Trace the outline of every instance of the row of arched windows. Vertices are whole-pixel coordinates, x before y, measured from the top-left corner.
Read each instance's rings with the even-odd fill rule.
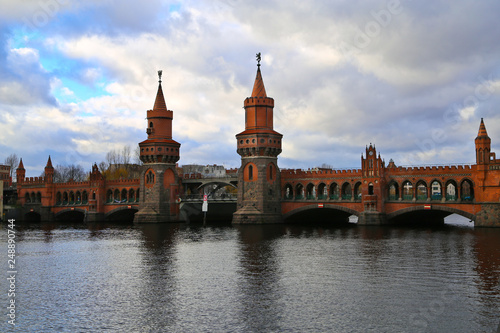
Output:
[[[474,198],[474,187],[472,181],[468,179],[464,179],[458,183],[451,179],[443,183],[437,180],[433,181],[429,184],[422,180],[415,183],[415,184],[408,180],[399,183],[393,180],[387,185],[386,198],[391,201],[426,201],[430,200],[471,202]],[[358,182],[353,185],[347,181],[341,184],[335,182],[329,185],[321,183],[317,186],[311,183],[304,187],[300,182],[294,186],[290,184],[286,184],[283,192],[284,200],[361,200],[362,196],[362,183]],[[368,184],[368,194],[373,195],[373,183]]]
[[[315,184],[310,183],[305,187],[300,183],[293,186],[290,184],[286,184],[284,190],[284,200],[329,200],[361,200],[362,192],[362,182],[357,182],[353,187],[350,182],[345,182],[342,184],[333,183],[328,186],[324,183],[319,184],[316,188]]]
[[[106,193],[106,202],[109,203],[123,203],[138,202],[139,200],[139,189],[122,189],[121,191],[118,189],[113,190],[109,189]]]
[[[72,191],[56,192],[56,205],[77,205],[81,204],[83,205],[88,204],[89,196],[87,190],[81,191]],[[139,189],[124,189],[120,191],[118,188],[113,191],[109,189],[106,194],[106,203],[124,203],[135,202],[139,201]],[[30,197],[27,192],[26,197],[27,198],[26,202],[41,202],[41,194],[39,199],[36,198],[40,194],[39,192],[35,197],[32,193],[34,199],[29,198],[31,200],[40,200],[38,201],[28,201],[28,197]],[[96,194],[94,191],[92,194],[92,199],[95,200],[96,198]]]
[[[71,191],[67,192],[67,191],[62,192],[62,193],[58,191],[56,194],[56,205],[72,205],[87,204],[88,202],[88,192],[85,190],[81,191]],[[95,193],[93,193],[93,197],[95,200]]]
[[[428,200],[449,201],[456,201],[460,199],[462,201],[473,201],[474,197],[474,189],[472,181],[468,179],[464,179],[458,183],[454,180],[449,180],[443,183],[437,180],[434,180],[429,184],[422,180],[415,183],[415,184],[408,180],[404,181],[400,184],[395,181],[390,181],[388,188],[388,200],[398,200],[411,201],[415,200],[420,201]]]
[[[42,197],[41,192],[37,192],[35,195],[35,192],[30,192],[32,193],[26,193],[25,196],[25,202],[28,203],[41,203],[41,199]]]

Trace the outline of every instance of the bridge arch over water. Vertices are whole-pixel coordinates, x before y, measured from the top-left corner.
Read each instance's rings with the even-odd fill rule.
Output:
[[[409,207],[398,210],[391,213],[387,214],[387,221],[390,223],[397,223],[407,221],[411,222],[414,221],[422,222],[428,221],[431,223],[439,222],[437,223],[444,223],[444,218],[450,215],[455,214],[462,216],[471,220],[475,220],[476,216],[472,213],[459,209],[453,207],[445,206],[437,206],[433,205],[431,209],[426,209],[422,206],[417,206]]]
[[[106,221],[127,222],[132,222],[135,214],[138,210],[138,206],[122,206],[124,207],[119,207],[112,210],[108,212],[104,215],[104,217]]]
[[[57,220],[63,221],[84,222],[85,218],[86,210],[79,208],[75,208],[71,207],[73,208],[64,209],[56,213],[55,212],[54,218]]]
[[[353,215],[358,217],[360,213],[353,209],[339,205],[331,204],[325,204],[321,207],[316,204],[310,204],[312,205],[307,205],[296,208],[284,214],[282,219],[286,222],[305,222],[309,219],[316,221],[339,223],[349,223],[349,217]]]

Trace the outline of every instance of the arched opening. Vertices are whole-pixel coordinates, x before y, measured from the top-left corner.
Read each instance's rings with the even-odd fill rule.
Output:
[[[467,179],[466,179],[462,181],[461,186],[460,195],[461,193],[461,200],[465,202],[472,202],[474,198],[474,196],[473,185],[471,181]]]
[[[80,223],[84,223],[85,216],[84,212],[79,209],[71,210],[70,211],[69,209],[62,212],[61,212],[55,216],[56,220],[60,222]]]
[[[422,201],[428,200],[427,199],[427,187],[425,182],[421,181],[420,180],[417,184],[417,191],[416,196],[417,200]]]
[[[409,201],[413,200],[414,195],[414,191],[413,184],[409,181],[405,181],[402,186],[403,190],[403,194],[402,199],[408,201]]]
[[[326,184],[322,183],[320,183],[318,187],[318,192],[317,196],[319,200],[326,200],[328,197],[328,193],[327,189]]]
[[[394,201],[399,200],[399,187],[397,182],[393,181],[392,181],[389,186],[389,200]]]
[[[36,201],[37,203],[41,203],[41,201],[42,197],[41,192],[37,192],[36,197]]]
[[[116,203],[120,201],[120,191],[117,189],[115,189],[113,197],[113,201]]]
[[[373,183],[369,183],[368,188],[368,195],[374,195],[374,187]]]
[[[330,199],[333,200],[338,200],[340,197],[340,190],[338,185],[336,184],[338,183],[333,183],[330,185],[330,189],[329,191],[330,195]]]
[[[136,189],[136,202],[140,202],[139,201],[140,190],[138,189]]]
[[[152,128],[154,127],[153,124],[152,120],[149,124],[149,127]]]
[[[76,198],[75,203],[77,204],[81,204],[81,195],[80,191],[77,191],[76,194]]]
[[[124,188],[121,192],[121,201],[122,203],[127,202],[127,190],[125,189]]]
[[[32,203],[36,203],[36,196],[34,192],[32,192],[31,195],[30,202]]]
[[[431,184],[431,200],[441,200],[442,198],[442,187],[440,182],[436,180],[434,180]]]
[[[315,186],[311,183],[309,183],[306,188],[306,199],[309,200],[314,200],[315,198]]]
[[[63,191],[63,200],[62,204],[65,205],[67,205],[69,200],[68,195],[69,194],[65,191],[64,193]]]
[[[270,182],[274,182],[274,181],[276,178],[276,170],[277,170],[273,163],[269,163],[267,170],[267,180]]]
[[[304,199],[303,189],[304,191],[303,185],[299,183],[299,184],[296,185],[295,190],[295,198],[296,200],[300,200]]]
[[[109,189],[108,191],[107,189],[106,196],[106,202],[108,203],[112,203],[113,199],[113,193],[111,189]]]
[[[351,184],[346,182],[342,186],[342,200],[351,200],[352,198],[352,189]]]
[[[152,186],[154,184],[155,180],[155,175],[153,171],[151,170],[149,170],[146,174],[146,176],[145,183]]]
[[[286,184],[285,186],[284,193],[284,199],[287,200],[292,200],[293,198],[293,188],[290,184]]]
[[[117,223],[132,223],[134,218],[135,213],[139,210],[133,208],[127,209],[123,208],[119,208],[112,211],[108,214],[105,216],[106,221],[111,221]]]
[[[357,182],[355,185],[354,190],[355,200],[361,200],[362,198],[362,184],[361,182]]]
[[[129,196],[128,194],[129,200],[127,201],[131,202],[135,201],[135,193],[134,189],[130,189],[129,192]]]
[[[253,180],[253,165],[249,165],[248,168],[248,178],[249,180]]]
[[[31,202],[31,198],[29,193],[26,193],[25,196],[25,203],[29,203]]]
[[[75,203],[75,196],[73,191],[70,191],[69,196],[69,204],[72,205]]]
[[[39,213],[35,212],[29,212],[25,214],[24,218],[25,222],[32,223],[37,223],[41,222],[41,216]]]
[[[453,180],[449,180],[446,184],[446,201],[456,201],[458,196],[457,190],[457,186],[455,181]]]
[[[357,212],[338,206],[329,204],[325,204],[323,208],[318,208],[317,205],[310,205],[296,209],[284,215],[284,222],[297,224],[308,225],[340,226],[353,226],[357,219],[352,217]]]

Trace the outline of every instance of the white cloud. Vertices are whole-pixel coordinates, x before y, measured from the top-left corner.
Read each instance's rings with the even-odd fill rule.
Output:
[[[250,95],[255,75],[255,53],[262,52],[262,71],[268,95],[275,99],[275,129],[284,134],[281,160],[288,166],[316,166],[325,163],[338,167],[359,165],[359,157],[367,143],[374,142],[387,160],[391,158],[426,163],[444,163],[474,159],[474,149],[461,149],[473,143],[480,117],[484,117],[490,134],[500,119],[498,112],[500,74],[498,65],[500,26],[496,18],[497,4],[459,0],[451,4],[437,0],[431,5],[402,1],[400,13],[391,16],[370,39],[368,46],[355,48],[351,57],[345,57],[342,42],[354,45],[357,34],[377,19],[374,14],[388,9],[386,1],[366,2],[281,1],[251,2],[229,0],[206,2],[186,1],[169,13],[169,2],[112,2],[72,2],[54,12],[49,22],[20,43],[27,45],[0,51],[0,71],[8,74],[0,80],[0,106],[5,110],[0,135],[6,146],[28,151],[47,149],[63,152],[64,156],[99,159],[110,149],[129,144],[133,146],[145,139],[145,111],[153,107],[157,86],[156,70],[163,69],[163,89],[168,107],[174,111],[174,138],[182,144],[181,162],[239,164],[234,135],[244,130],[243,100]],[[40,9],[38,1],[28,1],[16,8],[8,2],[4,12],[10,14],[9,24],[25,25],[23,17],[33,18]],[[430,138],[436,129],[448,133],[447,137],[423,152],[419,144]],[[63,85],[69,79],[97,92],[92,98],[83,97],[78,88]],[[60,64],[47,71],[40,64],[47,60]],[[18,143],[8,135],[23,136]]]

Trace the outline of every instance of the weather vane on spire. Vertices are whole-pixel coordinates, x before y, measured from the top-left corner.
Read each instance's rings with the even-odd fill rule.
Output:
[[[162,70],[158,70],[159,82],[161,83]]]
[[[261,54],[260,52],[256,54],[256,59],[258,63],[258,65],[260,68]]]

